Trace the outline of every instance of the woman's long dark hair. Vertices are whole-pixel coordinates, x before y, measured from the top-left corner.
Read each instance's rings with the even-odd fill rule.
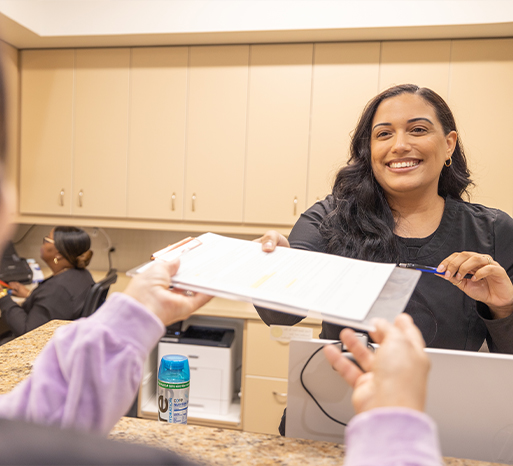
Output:
[[[90,249],[91,241],[89,235],[84,230],[75,227],[61,226],[54,227],[53,235],[56,248],[63,257],[75,268],[81,269],[86,268],[90,261],[93,254]]]
[[[457,131],[453,114],[444,100],[432,90],[409,84],[404,84],[387,89],[371,100],[364,109],[351,140],[349,163],[338,172],[333,189],[333,211],[327,215],[322,224],[320,230],[327,243],[328,252],[348,257],[381,262],[398,262],[398,249],[394,232],[395,223],[392,211],[385,197],[385,193],[374,176],[371,164],[371,142],[372,122],[379,105],[386,99],[407,93],[418,95],[433,107],[446,135],[453,131]],[[449,196],[462,201],[462,195],[472,183],[462,145],[458,136],[450,167],[444,166],[439,178],[438,194],[444,198]]]

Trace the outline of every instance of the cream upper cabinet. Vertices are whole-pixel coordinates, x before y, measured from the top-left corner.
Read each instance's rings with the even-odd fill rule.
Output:
[[[34,50],[21,52],[21,116],[20,213],[61,214],[71,214],[73,141],[72,142],[74,70],[74,50]]]
[[[435,91],[445,99],[447,99],[449,87],[451,50],[451,41],[422,41],[382,42],[380,73],[379,77],[380,81],[379,90],[381,91],[389,87],[400,84],[416,84],[422,87],[427,87]]]
[[[242,223],[244,168],[246,141],[249,46],[211,46],[207,47],[191,47],[189,59],[189,81],[186,149],[186,165],[184,211],[184,219],[189,220],[232,222]]]
[[[203,229],[225,224],[226,232],[292,226],[304,210],[330,193],[335,174],[347,161],[351,134],[366,102],[378,92],[392,85],[409,82],[432,88],[448,101],[455,115],[475,182],[472,200],[513,213],[513,189],[507,175],[511,157],[506,135],[512,125],[513,87],[513,39],[483,39],[346,43],[290,44],[40,50],[20,51],[20,222],[32,215],[88,217],[115,224],[120,219],[154,220],[182,221],[180,228]],[[13,83],[17,81],[16,51],[8,65]],[[16,180],[16,163],[9,172]]]
[[[76,215],[119,217],[126,217],[127,165],[129,113],[129,79],[130,49],[80,49],[76,51],[76,73],[74,117],[74,147],[72,212]]]
[[[244,221],[249,223],[292,225],[306,208],[306,191],[312,74],[313,44],[279,45],[257,45],[251,47],[248,120],[247,163],[245,185]]]
[[[183,219],[183,205],[187,80],[188,47],[159,47],[157,48],[135,48],[131,50],[130,91],[130,113],[127,204],[128,216],[132,218],[175,219]]]
[[[503,210],[513,215],[513,186],[511,182],[512,151],[510,139],[513,126],[513,39],[488,39],[486,40],[453,40],[450,94],[450,105],[454,113],[459,132],[471,170],[471,176],[477,186],[471,191],[472,201]]]
[[[351,134],[365,105],[376,93],[378,88],[380,43],[336,43],[315,45],[310,138],[310,149],[308,169],[308,207],[331,193],[334,180],[339,169],[346,164],[349,154]]]

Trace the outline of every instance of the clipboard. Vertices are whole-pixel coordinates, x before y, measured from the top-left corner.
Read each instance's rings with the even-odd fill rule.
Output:
[[[312,311],[320,315],[324,321],[369,331],[373,329],[371,319],[379,316],[391,321],[404,310],[422,272],[415,270],[397,268],[395,264],[376,263],[309,251],[278,247],[273,253],[263,252],[259,243],[207,233],[195,238],[188,238],[155,252],[152,260],[128,271],[127,275],[132,276],[143,272],[159,261],[170,261],[180,257],[180,267],[177,274],[172,278],[172,286],[185,290],[203,293],[228,299],[245,301],[263,307],[306,317]]]
[[[166,262],[170,262],[178,258],[183,254],[201,245],[201,241],[197,238],[192,237],[188,237],[180,241],[153,253],[149,261],[127,271],[125,275],[132,277],[143,272],[153,265],[153,261],[158,260]]]

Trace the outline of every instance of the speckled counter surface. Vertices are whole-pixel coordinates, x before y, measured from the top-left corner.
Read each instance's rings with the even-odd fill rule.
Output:
[[[117,440],[154,446],[168,449],[189,457],[201,464],[210,465],[260,465],[271,466],[314,465],[323,466],[343,464],[344,446],[335,443],[285,438],[275,435],[259,434],[207,427],[174,425],[155,421],[127,418],[122,418],[112,431],[110,437]],[[493,463],[449,458],[445,458],[445,465],[450,466],[492,466],[498,463]]]
[[[216,465],[342,465],[345,446],[333,443],[284,438],[273,435],[256,434],[225,429],[167,424],[155,421],[131,418],[122,418],[113,429],[110,435],[112,439],[169,449],[189,457],[202,464]],[[57,328],[70,323],[62,321],[53,321],[0,347],[0,394],[8,392],[29,374],[34,360]],[[497,463],[482,462],[449,458],[444,458],[447,466],[491,466]]]
[[[48,323],[0,347],[0,394],[8,392],[21,381],[29,375],[34,361],[37,356],[52,336],[55,330],[60,327],[71,322],[65,321],[61,321],[55,320]]]

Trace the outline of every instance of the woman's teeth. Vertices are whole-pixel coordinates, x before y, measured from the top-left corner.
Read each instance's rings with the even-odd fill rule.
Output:
[[[389,164],[390,168],[402,168],[411,167],[415,166],[419,164],[419,161],[409,161],[407,162],[394,162]]]

